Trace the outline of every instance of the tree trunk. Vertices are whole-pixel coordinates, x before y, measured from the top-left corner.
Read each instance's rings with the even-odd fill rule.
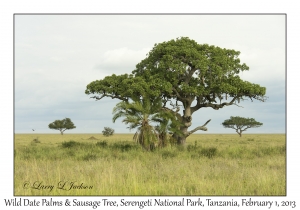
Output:
[[[182,131],[182,135],[178,136],[177,137],[177,144],[180,145],[184,145],[186,141],[187,136],[189,136],[188,133],[188,129],[192,124],[192,117],[190,104],[186,104],[183,111],[183,115],[181,119],[182,119],[182,126],[180,128],[181,133]]]
[[[181,131],[182,133],[183,131],[183,135],[179,135],[175,134],[174,133],[173,138],[177,139],[176,140],[178,145],[184,145],[186,141],[186,135],[184,135],[184,132],[182,128]]]
[[[173,134],[173,138],[176,140],[178,145],[184,145],[186,142],[186,138],[193,133],[199,130],[207,131],[207,128],[205,127],[210,121],[209,119],[204,125],[196,127],[196,128],[190,131],[188,131],[188,129],[192,124],[192,113],[190,104],[185,104],[185,106],[183,112],[183,116],[181,116],[181,120],[182,126],[180,127],[181,135],[175,134]]]
[[[242,137],[242,132],[237,130],[235,131],[240,135],[238,136]]]

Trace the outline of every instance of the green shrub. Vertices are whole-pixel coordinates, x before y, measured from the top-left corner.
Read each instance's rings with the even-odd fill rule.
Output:
[[[200,151],[200,155],[210,158],[214,157],[217,153],[217,148],[215,147],[210,147],[208,148],[202,148]]]
[[[198,146],[197,145],[197,140],[196,142],[195,140],[194,145],[188,145],[187,148],[188,153],[189,152],[197,150]]]
[[[72,140],[71,141],[65,142],[62,143],[62,147],[65,148],[72,148],[80,145],[80,143]]]
[[[102,131],[103,135],[107,137],[113,135],[114,133],[114,129],[108,127],[104,127],[104,130]]]
[[[122,152],[131,150],[135,150],[139,148],[137,144],[133,144],[120,142],[119,143],[115,143],[111,145],[111,147],[112,149],[121,150]]]
[[[107,141],[99,141],[101,142],[97,142],[96,145],[97,146],[103,148],[104,148],[108,146]]]

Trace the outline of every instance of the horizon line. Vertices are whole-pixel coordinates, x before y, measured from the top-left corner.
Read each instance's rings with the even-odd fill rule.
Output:
[[[195,133],[191,135],[207,135],[222,134],[237,134],[235,133]],[[13,133],[16,134],[48,134],[61,135],[60,133]],[[64,135],[73,134],[71,135],[78,134],[91,134],[104,135],[101,133],[66,133],[62,134]],[[287,134],[285,133],[245,133],[242,135],[249,134],[249,135],[256,134]],[[133,134],[134,136],[134,133],[114,133],[114,135],[117,134]]]

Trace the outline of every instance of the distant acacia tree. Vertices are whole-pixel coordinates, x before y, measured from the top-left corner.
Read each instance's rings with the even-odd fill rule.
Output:
[[[236,117],[231,116],[230,119],[225,120],[222,124],[225,128],[230,128],[235,129],[237,133],[238,133],[240,137],[242,136],[242,132],[248,129],[249,128],[255,128],[259,127],[263,125],[263,123],[258,122],[253,118],[245,118],[236,116]]]
[[[102,131],[103,135],[108,137],[109,136],[113,135],[114,133],[114,129],[113,129],[109,127],[104,127],[104,130]]]
[[[76,127],[73,122],[72,122],[70,118],[66,118],[62,120],[56,120],[48,125],[48,127],[51,129],[58,130],[62,133],[60,134],[63,135],[63,132],[66,130],[68,130],[76,128]]]

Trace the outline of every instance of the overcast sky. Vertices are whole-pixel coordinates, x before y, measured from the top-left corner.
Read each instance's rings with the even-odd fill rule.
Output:
[[[286,55],[285,36],[286,30],[285,15],[14,15],[15,42],[15,133],[33,133],[32,129],[39,133],[59,133],[48,128],[48,124],[58,119],[69,117],[74,123],[76,128],[65,133],[101,133],[104,127],[114,128],[116,133],[130,133],[120,118],[116,123],[112,123],[112,109],[120,100],[107,98],[97,101],[85,94],[86,85],[95,80],[103,79],[106,75],[130,73],[153,47],[155,43],[159,43],[184,36],[194,40],[200,44],[207,44],[240,51],[241,62],[249,66],[250,70],[239,74],[244,79],[267,88],[268,101],[264,102],[254,101],[244,101],[238,104],[244,108],[234,106],[226,107],[217,111],[209,108],[199,109],[193,116],[193,124],[190,129],[200,125],[211,119],[206,133],[235,133],[234,129],[224,129],[220,123],[232,116],[251,117],[264,124],[261,128],[248,129],[247,133],[285,133],[285,111]],[[196,133],[204,133],[202,130]]]

